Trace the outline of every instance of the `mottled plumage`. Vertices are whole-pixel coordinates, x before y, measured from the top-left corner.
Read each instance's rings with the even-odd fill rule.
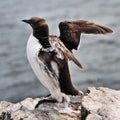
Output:
[[[80,41],[80,37],[81,33],[103,34],[111,33],[112,31],[110,28],[86,21],[82,20],[72,21],[66,21],[62,22],[59,24],[60,32],[60,37],[58,37],[54,35],[49,36],[49,29],[45,19],[38,17],[32,17],[31,19],[27,20],[23,20],[23,22],[30,24],[33,29],[33,32],[30,37],[27,44],[27,56],[30,64],[33,70],[37,77],[41,82],[50,92],[52,98],[43,100],[44,101],[55,101],[60,102],[65,101],[69,101],[69,97],[66,95],[79,95],[79,96],[83,95],[83,93],[75,88],[72,84],[68,66],[68,60],[72,60],[79,68],[82,68],[82,66],[76,58],[71,51],[74,49],[77,49],[78,46]],[[38,106],[41,101],[36,105]]]

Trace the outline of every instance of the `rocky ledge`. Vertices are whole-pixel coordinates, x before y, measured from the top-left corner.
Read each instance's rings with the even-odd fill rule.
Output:
[[[82,98],[82,102],[80,98],[76,97],[68,104],[66,103],[45,103],[40,105],[39,108],[35,109],[34,108],[35,106],[41,98],[31,99],[33,98],[27,98],[24,100],[18,103],[14,104],[9,102],[3,101],[0,102],[0,120],[120,120],[120,91],[115,90],[107,88],[100,87],[94,88],[96,87],[90,87],[92,88],[88,88],[87,95],[86,95]],[[76,102],[75,100],[76,98]]]

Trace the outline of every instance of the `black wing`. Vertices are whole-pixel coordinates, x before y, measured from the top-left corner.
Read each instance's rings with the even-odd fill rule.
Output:
[[[112,33],[113,31],[109,28],[108,27],[96,24],[95,23],[83,20],[78,20],[74,21],[66,21],[62,22],[59,24],[60,34],[60,38],[67,48],[71,51],[73,49],[77,49],[78,45],[79,45],[81,33],[94,34],[103,34]]]

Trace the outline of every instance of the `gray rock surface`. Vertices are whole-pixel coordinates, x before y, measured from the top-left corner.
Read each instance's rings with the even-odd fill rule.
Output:
[[[96,88],[92,87],[93,88],[88,88],[88,92],[87,96],[84,96],[82,104],[82,110],[81,108],[82,114],[82,119],[85,120],[120,120],[120,91],[115,90],[107,88],[103,88],[103,87]]]
[[[81,110],[80,102],[72,102],[68,104],[58,103],[45,103],[39,106],[39,107],[36,111],[34,108],[36,104],[37,104],[40,99],[38,98],[36,99],[28,98],[18,103],[15,104],[4,101],[1,101],[0,104],[0,120],[79,120],[80,118],[80,108]]]
[[[94,88],[96,87],[90,87],[92,88],[88,88],[88,92],[87,95],[82,98],[82,102],[79,101],[81,100],[77,97],[74,98],[69,104],[65,103],[45,103],[40,105],[38,109],[35,110],[34,108],[40,99],[40,98],[33,99],[31,98],[27,98],[24,100],[18,103],[14,104],[9,102],[3,101],[0,102],[0,120],[120,120],[120,91],[115,90],[107,88],[100,87]]]

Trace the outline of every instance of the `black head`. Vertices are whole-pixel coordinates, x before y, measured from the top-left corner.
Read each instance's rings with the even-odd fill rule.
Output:
[[[43,18],[37,17],[33,17],[27,20],[26,19],[22,20],[24,22],[29,24],[33,29],[33,35],[36,37],[38,37],[39,34],[39,37],[48,37],[49,35],[49,29],[45,19]],[[36,34],[37,34],[37,35],[36,36]]]
[[[30,24],[32,28],[36,28],[37,26],[41,26],[45,24],[46,23],[45,19],[38,17],[32,17],[31,19],[25,20],[27,19],[21,20],[24,22],[29,24],[29,26]]]

